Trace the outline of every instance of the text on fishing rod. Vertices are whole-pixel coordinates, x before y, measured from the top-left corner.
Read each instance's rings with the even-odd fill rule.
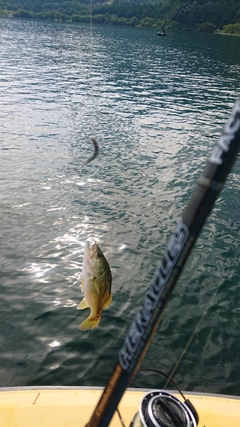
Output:
[[[235,134],[239,131],[240,127],[240,100],[239,98],[233,109],[230,117],[219,140],[217,144],[213,150],[210,156],[209,161],[215,164],[220,165],[223,163],[222,154],[223,156],[224,152],[228,152],[231,143],[235,137]]]
[[[146,294],[143,304],[131,326],[122,348],[119,353],[119,362],[123,369],[128,369],[137,348],[150,321],[152,313],[158,302],[164,288],[182,251],[189,234],[189,231],[185,224],[181,221],[178,225],[174,234],[169,243],[161,265],[159,269],[156,272],[152,282]]]

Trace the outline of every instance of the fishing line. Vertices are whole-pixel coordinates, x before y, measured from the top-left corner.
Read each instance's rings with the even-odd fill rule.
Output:
[[[90,10],[89,15],[90,13],[90,62],[89,83],[89,87],[94,89],[93,80],[93,9],[92,0],[90,0],[90,5],[89,3]],[[99,152],[99,147],[98,143],[95,138],[92,136],[90,138],[91,143],[92,143],[94,148],[94,152],[91,157],[90,157],[79,167],[78,171],[78,175],[80,175],[82,168],[86,165],[93,161],[97,156]],[[90,102],[89,100],[90,114],[91,118],[89,122],[90,122],[90,132],[92,135],[93,131],[93,110],[94,112],[93,105],[92,96],[90,90],[89,88],[89,93]]]
[[[89,0],[89,16],[90,32],[89,43],[90,59],[87,55],[86,71],[88,74],[88,64],[89,66],[89,73],[87,76],[87,93],[88,98],[86,101],[87,117],[90,116],[88,120],[88,125],[90,125],[89,132],[90,130],[90,142],[92,143],[94,150],[93,154],[78,168],[78,174],[80,177],[83,167],[87,165],[91,162],[98,156],[99,152],[99,147],[98,143],[94,137],[92,136],[93,132],[93,127],[95,122],[93,119],[94,114],[93,103],[94,84],[93,73],[93,7],[92,0]],[[89,146],[91,148],[90,143]]]
[[[90,0],[90,27],[91,39],[92,41],[92,0]],[[92,50],[91,51],[92,53]]]
[[[90,87],[94,89],[93,84],[93,7],[92,0],[90,0]],[[90,103],[91,115],[93,119],[93,102],[91,94],[91,91],[90,93]],[[90,127],[91,135],[93,132],[93,120],[90,120]]]
[[[93,21],[92,17],[93,13],[93,9],[92,0],[90,0],[90,5],[89,3],[90,11],[90,62],[89,83],[89,87],[90,88],[94,90],[93,79]],[[92,156],[90,157],[79,167],[78,172],[79,176],[83,167],[93,161],[97,156],[99,152],[99,146],[96,140],[92,135],[90,139],[91,143],[92,143],[94,148],[94,152]],[[93,105],[92,96],[90,90],[89,88],[89,95],[90,100],[89,103],[90,113],[91,119],[89,120],[90,124],[90,133],[92,134],[93,132],[93,110],[94,112]]]
[[[205,317],[207,312],[210,307],[210,304],[209,306],[203,313],[200,319],[194,329],[188,340],[186,345],[183,350],[181,354],[173,368],[169,375],[168,377],[167,375],[167,380],[163,388],[165,389],[168,385],[170,381],[173,382],[173,380],[172,379],[180,364],[190,345],[193,339],[198,331],[201,324]]]
[[[172,379],[166,374],[158,369],[147,368],[143,368],[138,370],[138,374],[140,372],[153,372],[165,377],[168,381],[169,382],[171,382],[182,397],[185,401],[186,399],[184,395],[177,385],[175,381]]]
[[[212,296],[210,300],[210,302],[205,310],[204,310],[202,315],[196,325],[186,344],[174,366],[171,371],[168,377],[168,379],[164,385],[164,388],[166,388],[172,379],[176,372],[189,347],[195,336],[199,330],[200,326],[205,318],[207,313],[212,306],[213,308],[213,301],[216,297],[218,293],[219,292],[215,292]]]
[[[117,406],[116,411],[117,412],[121,425],[122,423],[122,427],[126,427],[125,423],[124,422],[120,412]]]

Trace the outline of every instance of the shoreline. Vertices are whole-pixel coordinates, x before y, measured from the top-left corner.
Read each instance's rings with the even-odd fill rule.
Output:
[[[59,19],[47,17],[45,18],[37,16],[31,16],[27,17],[19,16],[15,16],[14,12],[9,11],[5,13],[1,13],[6,11],[0,11],[0,19],[2,18],[9,19],[31,20],[42,21],[55,22],[64,23],[86,23],[86,20],[84,19],[81,21],[75,21],[70,18],[72,17],[68,17],[71,19],[61,19],[61,16]],[[152,26],[136,25],[135,26],[126,24],[124,25],[109,23],[99,23],[102,25],[108,25],[133,27],[138,28],[145,28],[156,30],[156,26],[154,25]],[[229,33],[225,32],[222,30],[217,30],[211,33],[213,34],[231,36],[239,37],[240,33]],[[172,28],[172,31],[187,32],[201,33],[206,34],[210,34],[207,32],[188,29],[187,30],[182,29],[174,30]],[[171,24],[170,22],[170,26],[169,30],[171,31]],[[98,25],[97,21],[95,24]],[[166,24],[166,28],[168,27]]]

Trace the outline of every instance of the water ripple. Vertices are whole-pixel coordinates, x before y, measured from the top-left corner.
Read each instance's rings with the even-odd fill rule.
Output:
[[[160,40],[150,31],[104,26],[94,27],[92,50],[89,26],[1,19],[0,51],[1,199],[0,211],[1,225],[0,286],[1,332],[0,336],[1,386],[28,385],[104,385],[115,363],[119,349],[174,228],[235,100],[240,80],[238,59],[240,46],[236,38],[197,34],[169,34],[166,40]],[[237,305],[239,290],[240,223],[239,218],[239,165],[238,161],[190,257],[144,362],[168,372],[173,368],[199,319],[203,320],[176,374],[176,380],[183,389],[236,393],[239,352],[238,327],[239,311]],[[97,330],[81,333],[76,328],[86,314],[75,309],[81,298],[80,279],[85,240],[96,240],[101,246],[111,266],[113,275],[113,304],[104,314]],[[78,177],[78,167],[88,158],[92,148],[89,140],[93,134],[101,146],[97,160],[86,166]],[[159,387],[159,379],[137,375],[134,386]]]

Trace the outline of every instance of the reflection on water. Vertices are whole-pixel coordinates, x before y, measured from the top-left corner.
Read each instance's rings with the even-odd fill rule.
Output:
[[[0,47],[1,203],[0,308],[1,312],[0,357],[1,386],[28,385],[104,385],[116,360],[122,342],[171,235],[200,173],[236,99],[239,85],[239,38],[199,34],[170,34],[162,41],[150,31],[133,29],[97,26],[93,28],[92,58],[90,48],[91,38],[89,26],[7,20],[2,18]],[[173,368],[199,319],[203,319],[174,378],[183,389],[239,393],[239,310],[236,306],[239,292],[239,166],[237,162],[225,188],[190,257],[144,362],[145,366],[154,366],[168,373]],[[82,333],[76,328],[85,315],[75,309],[80,299],[80,279],[84,244],[87,240],[99,242],[111,266],[113,277],[113,304],[104,314],[97,330]],[[96,136],[100,146],[99,156],[78,174],[78,167],[92,154],[89,139]],[[161,379],[150,376],[142,378],[139,373],[134,382],[135,386],[162,387]]]

